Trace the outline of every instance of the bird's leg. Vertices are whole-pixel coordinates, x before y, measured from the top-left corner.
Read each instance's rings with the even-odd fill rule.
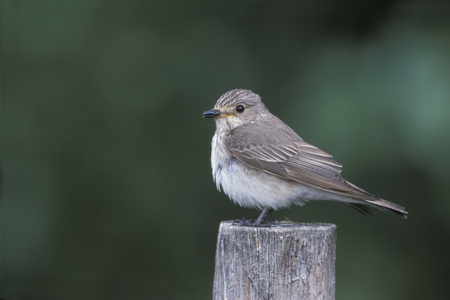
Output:
[[[267,218],[273,210],[271,207],[265,207],[264,209],[258,218],[255,223],[256,226],[259,226],[263,221],[267,219]]]

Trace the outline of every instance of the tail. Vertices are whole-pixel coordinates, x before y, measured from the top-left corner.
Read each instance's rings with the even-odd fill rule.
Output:
[[[370,206],[400,217],[406,220],[408,213],[404,207],[394,203],[377,197],[365,191],[351,183],[347,181],[345,182],[354,189],[362,193],[358,200],[363,200],[358,203],[348,203],[351,205],[357,210],[366,214],[370,213],[366,206]]]
[[[403,218],[404,219],[406,219],[408,214],[404,207],[401,206],[383,199],[379,199],[375,201],[369,200],[371,201],[367,200],[367,204],[381,210]]]

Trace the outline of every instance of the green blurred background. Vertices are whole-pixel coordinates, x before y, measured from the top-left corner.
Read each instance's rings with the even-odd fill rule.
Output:
[[[303,222],[326,222],[338,225],[336,299],[449,299],[450,203],[448,197],[450,130],[450,8],[449,1],[354,1],[334,0],[312,1],[123,1],[89,0],[67,1],[1,1],[1,157],[2,179],[0,210],[0,299],[211,299],[216,237],[220,221],[258,216],[259,211],[238,207],[215,189],[210,170],[210,144],[216,124],[200,117],[202,112],[211,108],[222,93],[235,88],[248,88],[261,95],[267,107],[299,133],[302,138],[330,153],[344,165],[343,177],[379,196],[405,206],[410,214],[406,221],[378,211],[367,217],[341,203],[317,202],[276,212],[272,217]]]

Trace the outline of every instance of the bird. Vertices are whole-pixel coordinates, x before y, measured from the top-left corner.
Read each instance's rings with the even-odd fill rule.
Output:
[[[211,143],[211,160],[212,174],[218,190],[224,192],[231,200],[244,207],[255,208],[263,210],[253,225],[259,226],[265,222],[272,211],[295,205],[303,205],[312,200],[332,200],[347,203],[363,213],[370,213],[368,207],[374,207],[403,218],[407,218],[407,212],[404,207],[380,198],[345,180],[341,175],[342,165],[333,159],[331,155],[306,142],[292,129],[268,110],[257,93],[245,89],[234,89],[223,94],[217,101],[213,109],[203,112],[202,117],[216,120],[216,130]]]

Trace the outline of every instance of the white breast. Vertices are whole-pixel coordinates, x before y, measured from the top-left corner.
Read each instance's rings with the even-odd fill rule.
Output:
[[[230,155],[223,143],[225,137],[225,133],[219,133],[217,131],[212,140],[212,153],[211,158],[213,179],[216,183],[218,190],[222,189],[232,200],[242,206],[262,209],[263,208],[269,206],[276,209],[288,206],[292,204],[301,204],[305,203],[299,197],[299,184],[292,181],[284,180],[278,177],[248,167]]]
[[[289,206],[293,204],[301,205],[310,200],[333,200],[351,202],[359,202],[354,199],[349,198],[314,188],[300,183],[284,179],[246,166],[230,154],[224,145],[225,132],[216,132],[212,141],[212,153],[211,158],[212,170],[212,174],[218,190],[222,190],[235,202],[242,206],[246,207],[263,209],[265,207],[270,207],[277,209]]]

